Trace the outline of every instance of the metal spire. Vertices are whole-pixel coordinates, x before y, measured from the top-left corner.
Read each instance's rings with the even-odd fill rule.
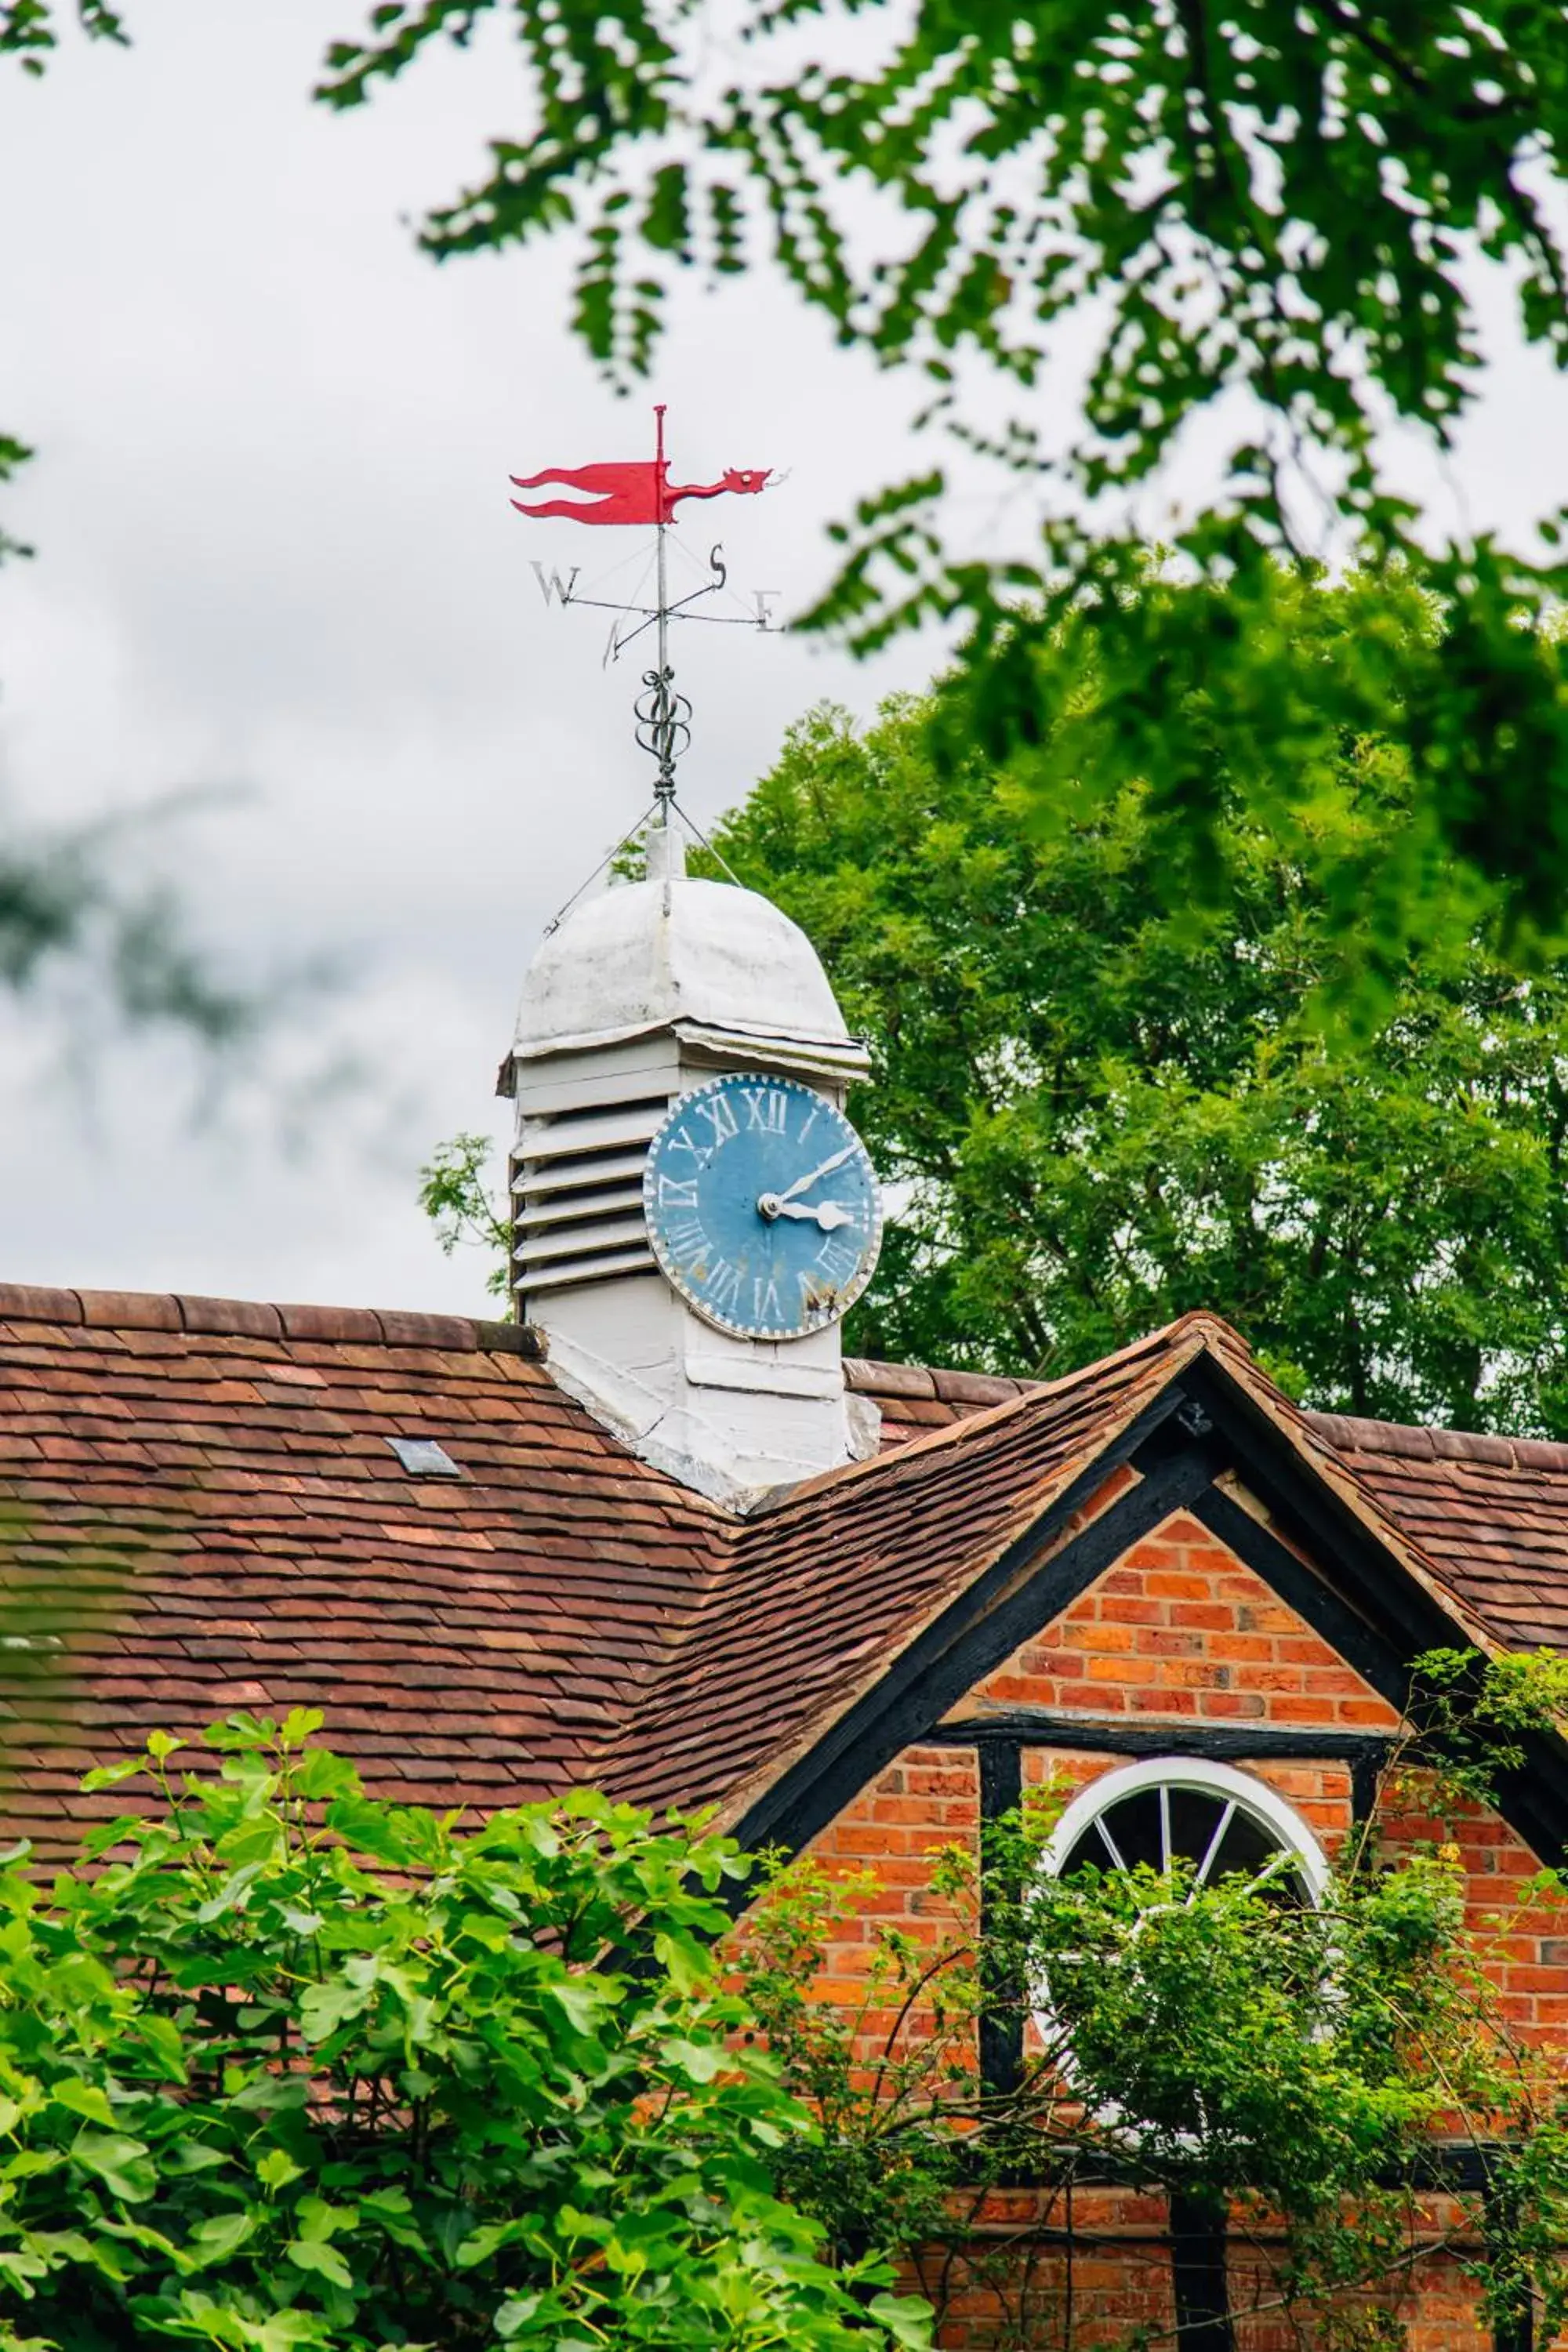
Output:
[[[644,693],[635,704],[637,745],[657,761],[656,804],[666,815],[676,793],[675,765],[690,743],[691,706],[687,698],[673,692],[673,670],[668,658],[668,624],[670,614],[668,587],[667,537],[668,523],[664,435],[665,404],[656,404],[656,479],[658,504],[656,565],[657,659],[655,667],[643,674]]]
[[[708,499],[729,493],[756,495],[771,479],[767,469],[731,469],[712,483],[679,486],[668,483],[665,436],[666,404],[655,405],[656,446],[653,463],[630,461],[571,468],[552,467],[511,481],[521,489],[558,484],[586,494],[583,500],[511,501],[522,515],[601,524],[655,525],[655,604],[651,606],[576,593],[577,568],[564,581],[535,561],[533,568],[546,604],[580,604],[608,611],[636,623],[623,632],[619,620],[612,624],[605,657],[607,664],[648,626],[656,630],[656,666],[643,673],[641,693],[635,701],[636,740],[656,762],[655,808],[666,816],[676,796],[676,766],[691,740],[691,704],[675,690],[669,651],[669,622],[678,619],[771,631],[776,591],[752,591],[753,613],[697,613],[690,607],[727,588],[728,571],[717,544],[708,557],[711,578],[672,601],[669,593],[668,538],[675,507],[680,500]]]

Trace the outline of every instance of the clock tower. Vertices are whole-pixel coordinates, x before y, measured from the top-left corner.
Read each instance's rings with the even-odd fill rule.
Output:
[[[661,802],[648,840],[647,877],[585,897],[548,932],[525,979],[515,1040],[500,1081],[518,1107],[512,1182],[519,1311],[543,1337],[552,1376],[643,1455],[715,1499],[742,1509],[769,1491],[874,1450],[877,1432],[844,1385],[839,1320],[870,1277],[880,1237],[881,1206],[873,1168],[843,1113],[846,1090],[868,1069],[865,1047],[849,1034],[817,956],[800,929],[759,893],[688,876],[674,812]]]

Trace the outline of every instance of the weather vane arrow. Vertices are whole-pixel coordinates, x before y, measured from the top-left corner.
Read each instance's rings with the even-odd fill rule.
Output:
[[[616,655],[648,625],[657,627],[657,665],[643,676],[644,695],[637,702],[637,742],[658,762],[656,800],[665,805],[675,798],[675,763],[689,741],[690,704],[674,692],[668,646],[668,624],[673,618],[768,629],[773,626],[767,603],[777,592],[757,591],[755,614],[731,615],[695,613],[691,606],[726,587],[728,575],[717,545],[709,556],[712,580],[671,604],[668,589],[667,536],[677,505],[687,500],[706,500],[730,494],[755,496],[773,478],[770,468],[728,469],[711,484],[670,484],[664,433],[665,404],[656,405],[656,453],[651,460],[593,464],[575,468],[548,467],[531,475],[509,477],[514,488],[528,491],[550,486],[582,492],[582,498],[510,501],[518,512],[532,520],[569,520],[587,525],[654,527],[656,533],[657,589],[655,604],[626,604],[575,593],[576,567],[565,583],[533,564],[548,604],[552,592],[563,604],[582,604],[637,619],[637,625],[621,636],[613,625],[606,659]]]

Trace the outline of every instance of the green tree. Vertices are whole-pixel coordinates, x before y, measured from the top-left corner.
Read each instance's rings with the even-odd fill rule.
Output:
[[[1069,1370],[1190,1308],[1232,1319],[1286,1387],[1320,1407],[1528,1432],[1568,1432],[1568,966],[1552,961],[1524,977],[1499,950],[1497,923],[1461,867],[1435,858],[1413,811],[1408,763],[1386,740],[1338,729],[1304,700],[1297,730],[1302,805],[1289,829],[1260,819],[1251,785],[1274,744],[1254,738],[1245,764],[1215,754],[1208,782],[1227,895],[1172,908],[1171,875],[1192,872],[1191,835],[1150,784],[1125,782],[1108,800],[1065,779],[1056,824],[1043,829],[1028,782],[979,749],[933,755],[942,705],[905,699],[862,730],[830,709],[795,728],[776,765],[713,836],[727,866],[799,920],[820,951],[850,1024],[870,1040],[874,1074],[851,1108],[896,1198],[878,1274],[848,1329],[860,1350],[1041,1376]],[[1338,925],[1412,862],[1443,912],[1431,944],[1381,967],[1378,1017],[1329,1043],[1342,972]],[[1421,629],[1419,603],[1400,612],[1375,581],[1292,590],[1290,641],[1304,677],[1378,631]],[[1085,761],[1093,761],[1096,674],[1089,642],[1069,630],[1038,656],[1042,697],[1068,712]],[[1187,679],[1172,722],[1211,740],[1209,688]]]
[[[1393,2352],[1405,2342],[1400,2308],[1442,2249],[1473,2279],[1487,2316],[1514,2332],[1533,2304],[1548,2342],[1568,2315],[1568,2124],[1558,2057],[1510,2026],[1494,1972],[1520,1913],[1563,1906],[1568,1889],[1556,1869],[1501,1889],[1494,1916],[1468,1921],[1457,1829],[1522,1759],[1521,1734],[1551,1726],[1568,1694],[1563,1660],[1511,1656],[1482,1668],[1471,1655],[1444,1651],[1417,1663],[1408,1730],[1390,1751],[1369,1822],[1350,1834],[1318,1899],[1290,1894],[1272,1864],[1197,1877],[1191,1863],[1052,1869],[1048,1844],[1068,1790],[1047,1786],[993,1829],[981,1857],[959,1847],[931,1853],[931,1934],[917,1939],[888,1917],[873,1870],[848,1880],[810,1857],[780,1869],[747,1922],[742,1979],[789,2083],[821,2117],[821,2132],[785,2157],[784,2179],[844,2246],[868,2242],[903,2252],[942,2318],[992,2307],[996,2352],[1145,2351],[1169,2341],[1235,2347],[1231,2305],[1323,2352]],[[1080,2193],[1110,2183],[1166,2199],[1172,2236],[1204,2231],[1220,2258],[1205,2311],[1184,2315],[1180,2334],[1128,2319],[1128,2291],[1165,2249],[1140,2247]],[[975,2028],[984,2018],[1033,2024],[1010,2080],[980,2078]],[[845,1944],[866,1953],[857,1995],[825,2003],[810,1989]],[[1435,2215],[1429,2191],[1439,2185],[1454,2201]],[[1226,2236],[1239,2278],[1224,2287]]]
[[[1047,730],[1033,654],[1068,617],[1102,640],[1105,695],[1095,789],[1106,802],[1140,778],[1205,835],[1215,821],[1206,774],[1173,716],[1187,676],[1218,672],[1212,732],[1258,739],[1247,785],[1260,821],[1289,819],[1306,791],[1290,755],[1297,704],[1273,558],[1404,563],[1438,599],[1442,650],[1391,680],[1373,645],[1318,679],[1342,706],[1371,705],[1411,758],[1412,807],[1433,845],[1500,883],[1519,923],[1560,931],[1568,886],[1568,690],[1547,615],[1568,584],[1552,515],[1523,552],[1444,533],[1401,498],[1384,462],[1395,425],[1446,457],[1481,379],[1478,282],[1490,264],[1521,341],[1568,364],[1568,267],[1562,163],[1568,126],[1568,52],[1557,0],[1035,0],[999,10],[931,0],[889,11],[808,0],[727,13],[700,0],[622,0],[611,10],[510,0],[385,0],[363,37],[332,47],[321,96],[337,108],[359,106],[443,38],[464,44],[485,16],[510,19],[528,69],[521,118],[472,185],[426,218],[421,241],[438,258],[563,236],[577,249],[575,331],[620,383],[648,373],[675,278],[773,268],[845,343],[916,376],[929,423],[1005,469],[1018,541],[994,560],[949,543],[940,468],[868,497],[845,528],[843,570],[814,616],[864,648],[932,614],[974,624],[955,692],[994,748],[1035,747]],[[1152,581],[1141,552],[1141,515],[1164,509],[1170,460],[1197,438],[1217,457],[1213,500],[1174,536],[1167,576]],[[1422,866],[1396,860],[1383,870],[1374,910],[1385,940],[1426,937],[1442,902],[1421,892]],[[1344,908],[1351,935],[1372,932],[1368,908]],[[1021,779],[1049,800],[1051,762]]]
[[[502,1303],[504,1315],[510,1319],[512,1312],[512,1226],[504,1206],[492,1196],[486,1176],[492,1149],[489,1136],[464,1131],[437,1147],[431,1160],[421,1168],[418,1203],[434,1223],[442,1255],[451,1257],[459,1247],[478,1246],[492,1260],[484,1278],[489,1296]]]
[[[11,2352],[100,2352],[156,2342],[191,2342],[249,2352],[486,2346],[836,2352],[928,2341],[928,2307],[890,2294],[877,2265],[829,2266],[818,2228],[779,2199],[772,2181],[781,2151],[813,2127],[767,2058],[745,2044],[751,2012],[723,1983],[715,1944],[731,1924],[722,1891],[746,1871],[731,1844],[584,1793],[495,1814],[483,1826],[365,1800],[349,1763],[310,1742],[320,1718],[296,1711],[280,1728],[239,1718],[208,1732],[184,1771],[172,1738],[89,1776],[95,1788],[150,1778],[151,1810],[107,1822],[47,1888],[14,1854],[0,1878],[0,2343]]]

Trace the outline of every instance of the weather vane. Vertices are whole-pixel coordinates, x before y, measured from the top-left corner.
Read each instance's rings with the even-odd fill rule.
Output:
[[[622,603],[576,591],[581,566],[573,568],[565,581],[536,561],[531,564],[545,600],[615,613],[605,650],[606,664],[650,627],[657,630],[656,666],[643,674],[644,691],[636,703],[637,743],[657,761],[656,803],[666,809],[675,797],[675,763],[689,743],[691,708],[686,698],[676,693],[668,654],[668,626],[676,619],[769,631],[777,591],[753,591],[754,612],[731,614],[697,612],[692,607],[727,589],[728,576],[721,545],[715,544],[709,557],[710,580],[672,602],[668,593],[667,541],[675,509],[681,501],[761,493],[772,478],[771,469],[729,469],[712,484],[670,484],[664,434],[665,404],[656,405],[656,452],[651,460],[594,464],[576,468],[549,467],[531,476],[510,478],[515,488],[527,491],[555,485],[585,494],[580,499],[553,499],[532,504],[514,498],[510,502],[519,512],[532,519],[568,519],[583,524],[653,527],[655,530],[655,603]]]

